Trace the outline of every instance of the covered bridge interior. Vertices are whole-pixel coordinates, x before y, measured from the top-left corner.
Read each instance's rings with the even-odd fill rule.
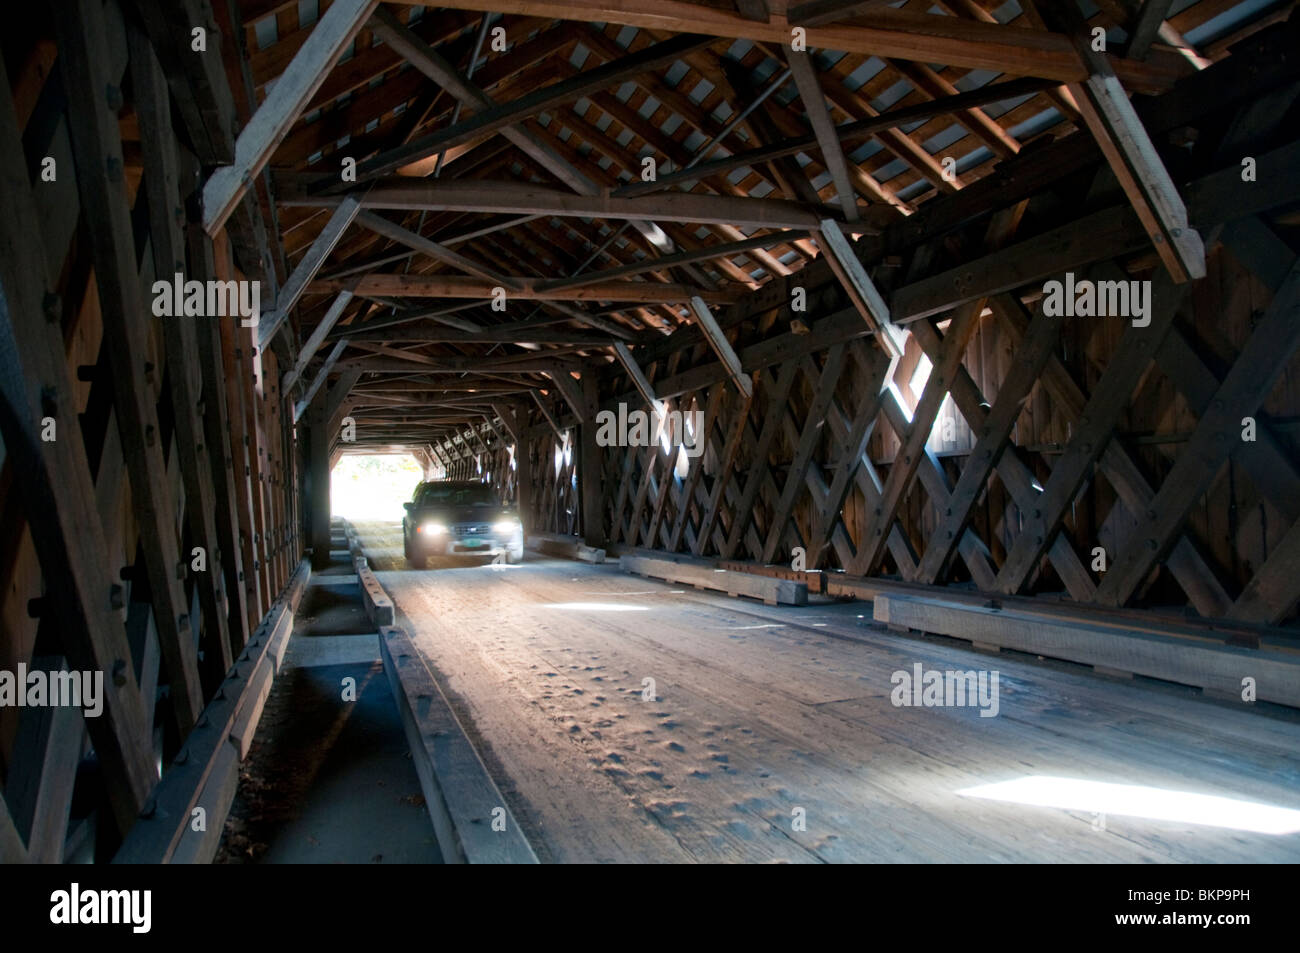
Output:
[[[211,859],[216,837],[186,826],[197,804],[225,813],[308,578],[349,547],[378,563],[384,545],[330,518],[330,471],[344,453],[413,453],[428,479],[484,482],[519,513],[531,551],[622,561],[633,572],[736,594],[761,585],[812,603],[775,614],[850,608],[874,638],[956,638],[968,649],[1086,667],[1079,677],[1126,692],[1188,690],[1165,700],[1190,734],[1210,722],[1262,736],[1249,771],[1298,777],[1300,538],[1300,22],[1292,3],[1263,0],[644,0],[468,0],[447,6],[360,0],[53,0],[14,11],[0,39],[0,499],[0,671],[103,672],[102,712],[0,704],[0,856],[5,860]],[[386,623],[420,630],[434,605],[388,597],[363,556],[354,568],[368,608],[388,599]],[[541,859],[635,857],[564,848],[519,797]],[[824,840],[802,849],[834,859],[876,860],[903,847],[835,854]],[[742,845],[715,855],[696,845],[694,859],[755,859]],[[1296,826],[1268,848],[1296,860]],[[510,773],[505,741],[488,773]],[[575,563],[560,575],[613,571]]]

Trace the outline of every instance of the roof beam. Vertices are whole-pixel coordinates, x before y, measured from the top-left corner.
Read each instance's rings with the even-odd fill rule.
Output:
[[[362,208],[486,213],[497,212],[564,217],[669,221],[696,224],[720,224],[738,227],[798,228],[811,229],[819,226],[822,215],[798,203],[778,199],[748,198],[690,193],[668,193],[649,198],[629,198],[576,194],[546,187],[511,182],[410,179],[400,178],[382,180],[359,197]],[[287,175],[276,179],[281,189],[280,205],[292,207],[331,207],[343,200],[338,196],[310,195],[294,188],[297,176]]]
[[[551,301],[543,306],[559,313],[585,326],[602,331],[614,337],[624,339],[633,339],[636,335],[632,331],[617,323],[595,315],[591,315],[579,309],[555,301]],[[665,286],[657,285],[651,285],[656,289]]]
[[[855,19],[851,25],[807,26],[806,46],[860,54],[943,63],[951,66],[1044,77],[1062,82],[1082,81],[1087,75],[1067,36],[1023,27],[990,24],[951,17],[882,8]],[[653,3],[636,3],[616,0],[451,0],[450,6],[457,9],[526,14],[538,17],[628,25],[650,30],[701,34],[773,44],[787,44],[792,36],[788,23],[751,21],[736,12],[677,0],[657,0]],[[1116,70],[1129,86],[1140,92],[1160,92],[1170,87],[1178,76],[1173,71],[1148,63],[1116,59]],[[416,0],[394,0],[401,3],[417,5]]]
[[[415,297],[473,298],[490,299],[498,284],[478,277],[442,274],[421,275],[371,274],[344,279],[320,280],[309,285],[308,293],[332,293],[349,289],[359,296],[392,298]],[[732,290],[704,290],[680,284],[638,281],[616,281],[553,291],[543,290],[534,278],[515,278],[520,287],[509,296],[521,300],[566,301],[604,301],[645,303],[686,302],[696,293],[715,304],[732,303],[740,292]]]
[[[339,359],[343,351],[348,345],[347,339],[342,339],[335,343],[334,347],[312,382],[303,398],[294,406],[294,424],[298,422],[307,409]]]
[[[483,330],[479,325],[466,319],[454,317],[454,313],[482,306],[482,302],[470,301],[451,306],[431,308],[400,310],[390,317],[358,322],[343,329],[336,329],[330,333],[333,338],[344,336],[353,329],[374,332],[384,329],[400,326],[427,319],[448,327],[454,328],[473,334]]]
[[[582,398],[582,392],[580,387],[570,375],[569,371],[562,369],[558,369],[553,371],[547,372],[547,376],[552,380],[577,419],[583,424],[587,424],[589,420],[587,408]]]
[[[855,142],[867,139],[881,132],[904,124],[1037,93],[1053,88],[1055,83],[1032,77],[988,84],[970,91],[883,113],[877,116],[832,127],[836,137],[842,143]],[[655,182],[634,182],[611,191],[612,196],[628,197],[663,190],[679,182],[696,180],[794,155],[820,144],[816,135],[784,139],[780,142],[699,163],[693,167],[660,174]]]
[[[1109,72],[1095,74],[1082,88],[1086,93],[1075,95],[1080,111],[1138,214],[1167,270],[1179,282],[1202,278],[1206,275],[1205,248],[1198,232],[1189,226],[1186,207],[1147,133],[1114,74]]]
[[[1085,83],[1070,86],[1079,110],[1129,199],[1170,275],[1179,283],[1206,276],[1205,249],[1198,232],[1189,226],[1186,207],[1147,133],[1115,76],[1101,64],[1103,71],[1096,73]]]
[[[358,165],[358,177],[363,180],[388,174],[403,166],[516,124],[547,110],[569,104],[588,94],[616,86],[629,77],[670,66],[677,59],[717,41],[717,37],[686,34],[674,37],[593,69],[581,72],[567,79],[527,94],[511,102],[482,109],[469,118],[381,154]],[[391,12],[381,11],[376,17],[388,32],[393,32]]]
[[[464,76],[388,11],[381,7],[370,24],[375,33],[403,56],[418,70],[445,89],[461,103],[479,112],[492,109],[497,105],[490,96]],[[591,196],[601,195],[602,191],[594,181],[550,146],[519,125],[507,125],[501,129],[502,135],[561,182],[580,195]],[[426,158],[422,161],[409,164],[402,171],[411,175],[427,175],[434,171],[436,159]],[[633,219],[633,226],[650,241],[659,233],[648,221]]]
[[[815,240],[832,272],[867,325],[871,328],[890,361],[884,380],[885,386],[891,381],[895,367],[902,356],[904,333],[892,323],[888,306],[846,238],[836,227],[819,230]]]
[[[500,419],[510,437],[517,445],[521,443],[522,422],[517,415],[518,411],[508,403],[503,402],[492,402],[490,406]]]
[[[357,216],[358,223],[376,233],[406,246],[459,270],[492,282],[496,285],[519,291],[523,287],[517,278],[501,275],[455,251],[405,228],[373,212],[361,211]]]
[[[1199,234],[1189,226],[1186,207],[1116,74],[1104,56],[1092,50],[1080,12],[1070,4],[1041,11],[1048,12],[1070,30],[1073,43],[1090,74],[1082,81],[1072,82],[1069,87],[1081,115],[1136,212],[1167,271],[1177,284],[1205,276],[1205,249]]]
[[[830,174],[847,221],[855,221],[859,218],[856,197],[849,176],[848,166],[837,135],[817,73],[809,53],[787,49],[785,55],[823,157],[823,163]]]
[[[649,406],[658,411],[661,406],[661,402],[657,398],[653,387],[628,348],[620,342],[615,344],[615,352],[620,362],[630,377],[635,388]]]
[[[315,329],[299,354],[294,366],[285,376],[281,384],[281,393],[288,394],[292,386],[300,377],[310,361],[335,325],[353,296],[352,291],[342,290],[336,297]]]
[[[792,26],[818,26],[858,16],[871,9],[887,5],[891,0],[810,0],[795,6],[788,7],[786,16],[787,22]]]
[[[425,326],[415,327],[408,330],[369,330],[367,325],[361,324],[354,330],[347,328],[338,336],[347,336],[356,344],[367,342],[406,343],[448,343],[453,344],[492,343],[560,345],[577,348],[605,349],[612,345],[612,338],[576,331],[547,327],[517,330],[511,325],[493,326],[473,332]]]
[[[712,349],[726,368],[737,388],[747,400],[753,398],[753,381],[744,373],[740,360],[703,299],[695,295],[690,302],[696,321]]]
[[[551,427],[557,438],[564,440],[564,435],[550,409],[548,409],[539,392],[535,389],[530,391],[535,402],[541,411],[547,422]]]
[[[1129,37],[1125,53],[1127,57],[1139,60],[1145,58],[1168,14],[1173,0],[1145,0],[1135,20],[1130,22],[1128,30]]]
[[[432,365],[384,357],[353,358],[343,362],[341,366],[358,369],[367,373],[396,374],[418,374],[473,373],[492,378],[496,378],[504,374],[519,375],[547,373],[561,363],[553,357],[539,355],[529,360],[509,363],[496,359],[486,359],[480,356],[458,356],[436,357],[436,364]],[[431,385],[431,389],[437,389],[438,385]]]
[[[329,220],[313,242],[290,276],[278,295],[270,320],[258,324],[259,347],[264,349],[283,323],[305,289],[334,248],[358,211],[359,203],[354,197],[346,197],[334,210]]]
[[[704,247],[655,258],[649,258],[601,271],[580,274],[545,282],[537,287],[543,290],[554,290],[579,287],[630,275],[662,270],[677,265],[717,259],[739,254],[749,250],[791,243],[810,234],[807,229],[794,229],[758,235],[741,241]]]
[[[337,0],[320,19],[308,38],[237,138],[234,164],[217,168],[203,186],[203,226],[208,235],[215,235],[285,136],[307,102],[319,87],[342,52],[352,40],[378,4],[378,0]]]

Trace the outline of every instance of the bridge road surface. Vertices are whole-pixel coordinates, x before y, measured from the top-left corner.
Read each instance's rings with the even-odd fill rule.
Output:
[[[1249,712],[1175,686],[1086,675],[1079,667],[976,652],[948,640],[908,638],[872,628],[868,602],[775,607],[650,581],[616,569],[527,554],[522,566],[494,569],[478,558],[431,561],[428,571],[403,569],[400,523],[354,523],[380,581],[444,688],[541,860],[553,862],[1247,862],[1300,860],[1300,833],[1277,836],[1173,820],[1108,814],[1100,831],[1091,810],[1024,805],[958,793],[975,786],[1039,775],[1138,785],[1300,810],[1300,726],[1293,712]],[[981,717],[976,707],[895,707],[890,676],[919,662],[927,669],[999,670],[998,716]],[[656,701],[641,700],[645,678],[654,678]]]

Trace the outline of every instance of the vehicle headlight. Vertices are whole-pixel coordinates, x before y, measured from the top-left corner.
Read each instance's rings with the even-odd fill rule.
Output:
[[[522,528],[519,520],[511,520],[507,519],[496,522],[493,527],[494,533],[500,535],[511,535]]]
[[[429,535],[440,535],[447,532],[446,526],[440,523],[434,522],[426,522],[419,527],[420,532]]]

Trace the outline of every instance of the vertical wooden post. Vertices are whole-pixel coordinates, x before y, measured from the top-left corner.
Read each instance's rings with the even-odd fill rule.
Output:
[[[586,405],[585,423],[580,424],[579,479],[583,533],[587,545],[603,549],[606,540],[601,503],[602,499],[601,488],[602,469],[600,449],[596,441],[596,419],[599,402],[598,384],[594,374],[588,368],[582,375],[583,400]]]
[[[314,570],[328,567],[330,560],[330,442],[329,423],[326,412],[326,401],[323,393],[318,393],[307,411],[308,430],[307,478],[304,482],[304,509],[307,515],[309,543],[313,550],[312,563]]]
[[[246,566],[241,546],[237,498],[235,484],[235,461],[227,405],[226,384],[218,317],[198,318],[197,331],[197,355],[202,377],[201,390],[204,407],[202,418],[208,454],[209,474],[213,484],[215,501],[215,522],[219,543],[219,562],[225,577],[225,591],[228,601],[229,634],[232,652],[237,656],[247,642],[250,632],[248,596],[245,578]],[[212,242],[201,228],[196,202],[191,209],[192,216],[187,228],[190,274],[197,280],[205,281],[216,274]]]

